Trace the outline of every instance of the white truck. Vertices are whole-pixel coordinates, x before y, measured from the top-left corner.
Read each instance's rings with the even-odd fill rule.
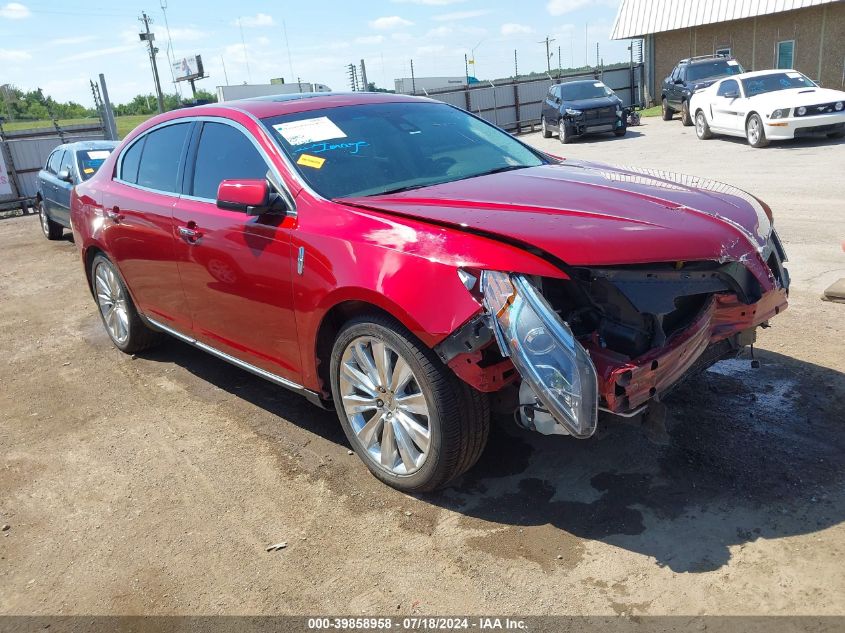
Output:
[[[289,84],[277,83],[269,84],[250,84],[217,86],[217,96],[218,102],[230,101],[255,97],[288,94],[318,92],[332,92],[328,86],[318,83],[293,83]]]

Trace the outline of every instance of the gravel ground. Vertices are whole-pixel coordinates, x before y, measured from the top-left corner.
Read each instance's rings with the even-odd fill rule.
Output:
[[[348,449],[335,417],[278,388],[176,341],[133,359],[113,349],[100,324],[72,243],[44,241],[34,216],[0,221],[0,386],[0,524],[11,526],[0,535],[0,614],[332,614],[485,613],[514,614],[845,614],[845,418],[841,402],[845,401],[845,306],[819,301],[823,288],[844,275],[842,189],[845,143],[807,140],[755,150],[738,140],[697,141],[692,128],[648,118],[624,139],[595,138],[563,147],[556,140],[530,135],[525,139],[557,154],[694,174],[732,183],[769,201],[789,255],[793,286],[790,309],[761,334],[756,353],[763,367],[752,370],[748,361],[723,362],[669,398],[669,444],[657,446],[632,424],[606,423],[597,437],[586,441],[531,435],[502,420],[480,464],[447,492],[414,499],[379,484]],[[287,548],[267,553],[266,546],[283,540]]]

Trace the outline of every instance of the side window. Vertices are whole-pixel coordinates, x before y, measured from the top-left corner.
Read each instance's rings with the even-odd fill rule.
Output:
[[[205,199],[216,200],[218,188],[221,181],[227,179],[265,179],[268,169],[267,164],[251,141],[240,130],[225,124],[205,122],[203,128],[198,147],[191,191],[191,195]]]
[[[62,158],[64,154],[64,150],[55,150],[48,160],[47,170],[54,174],[56,174],[59,170]]]
[[[64,170],[68,170],[72,175],[74,170],[72,165],[73,153],[70,151],[65,151],[62,160],[60,164],[59,171]]]
[[[721,83],[717,91],[717,96],[724,96],[727,94],[732,92],[739,93],[739,88],[737,80],[726,80]]]
[[[120,180],[131,183],[137,183],[138,169],[145,142],[147,137],[143,137],[129,147],[123,154],[121,158],[121,163],[120,172],[118,176]]]
[[[547,96],[548,100],[554,101],[554,100],[556,96],[555,91],[555,87],[553,84],[549,89]]]
[[[679,67],[678,71],[678,75],[677,79],[681,80],[682,81],[686,81],[688,65],[687,67],[686,65],[682,67]]]
[[[138,169],[137,184],[157,191],[176,193],[180,192],[180,187],[177,179],[183,147],[187,140],[192,123],[178,123],[161,128],[147,134]]]

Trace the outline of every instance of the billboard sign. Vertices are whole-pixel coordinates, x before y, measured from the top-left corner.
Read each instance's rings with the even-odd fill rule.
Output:
[[[180,60],[175,61],[172,66],[174,76],[177,81],[184,81],[201,78],[204,76],[202,61],[200,54],[195,56],[185,57]]]
[[[2,151],[0,151],[0,196],[11,196],[13,193],[11,183],[9,178],[7,172],[4,156]]]

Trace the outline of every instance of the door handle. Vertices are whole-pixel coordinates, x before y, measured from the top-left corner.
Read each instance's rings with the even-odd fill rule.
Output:
[[[125,217],[120,211],[119,207],[115,206],[110,210],[105,210],[106,217],[116,223],[121,222]]]
[[[202,232],[196,229],[189,226],[179,226],[178,229],[179,236],[183,239],[190,244],[196,244],[200,239],[203,235]],[[188,223],[192,225],[194,223]]]

